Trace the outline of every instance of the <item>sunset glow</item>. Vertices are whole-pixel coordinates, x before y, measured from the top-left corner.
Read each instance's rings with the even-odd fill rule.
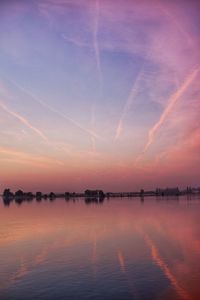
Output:
[[[200,171],[200,78],[199,1],[132,0],[26,0],[0,1],[0,174],[0,187],[36,191],[82,191],[87,188],[102,189],[106,191],[131,191],[141,189],[152,189],[157,187],[199,185]],[[117,255],[122,269],[126,269],[120,249]],[[153,244],[148,240],[151,250],[155,252]]]

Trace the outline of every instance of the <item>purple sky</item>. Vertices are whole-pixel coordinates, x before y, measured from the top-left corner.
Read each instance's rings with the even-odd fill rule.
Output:
[[[9,0],[0,2],[0,174],[1,190],[8,186],[14,189],[54,191],[78,191],[87,188],[101,188],[107,191],[130,190],[172,186],[200,185],[200,90],[199,86],[200,72],[200,28],[200,1],[161,1],[73,0],[50,0],[16,1]]]

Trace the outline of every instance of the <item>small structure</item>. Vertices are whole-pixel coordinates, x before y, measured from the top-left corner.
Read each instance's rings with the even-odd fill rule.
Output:
[[[100,198],[104,198],[105,196],[104,192],[101,190],[86,190],[84,194],[85,194],[85,197]]]
[[[174,188],[170,188],[162,189],[157,189],[156,191],[156,195],[161,196],[176,196],[180,195],[180,192],[178,187]]]

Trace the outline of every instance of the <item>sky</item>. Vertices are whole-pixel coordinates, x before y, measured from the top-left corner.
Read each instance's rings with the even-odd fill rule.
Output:
[[[102,189],[106,191],[134,191],[142,188],[147,189],[170,186],[174,187],[199,186],[200,170],[200,53],[200,1],[190,0],[122,0],[0,0],[0,190],[9,187],[14,190],[20,189],[35,191],[82,191],[87,188]]]

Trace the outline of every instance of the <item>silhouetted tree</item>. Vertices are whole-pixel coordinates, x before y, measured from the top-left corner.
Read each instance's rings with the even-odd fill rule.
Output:
[[[12,198],[13,197],[13,193],[9,190],[11,189],[5,189],[3,193],[3,197],[6,198]]]
[[[55,193],[51,192],[49,195],[50,200],[51,199],[56,198],[56,197]]]
[[[29,199],[33,199],[34,197],[33,193],[32,192],[28,192],[26,195],[27,198]]]
[[[24,196],[24,192],[22,190],[18,190],[15,194],[16,195],[14,196],[19,198]]]
[[[69,198],[70,197],[70,193],[69,192],[65,192],[65,198]]]
[[[36,199],[41,199],[42,197],[42,193],[40,192],[36,192]]]

